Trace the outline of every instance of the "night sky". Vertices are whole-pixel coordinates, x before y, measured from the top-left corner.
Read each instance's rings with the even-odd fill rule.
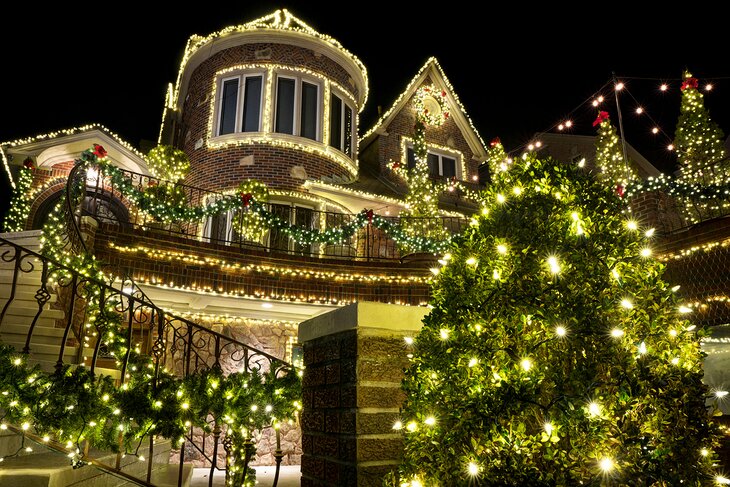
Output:
[[[548,130],[573,111],[574,133],[592,134],[596,109],[584,102],[610,80],[613,71],[625,82],[630,93],[622,96],[627,139],[661,170],[672,171],[674,162],[665,148],[673,134],[679,107],[679,77],[686,66],[704,83],[711,78],[714,89],[706,95],[706,105],[725,132],[730,133],[730,38],[726,33],[726,16],[699,3],[689,8],[673,11],[655,4],[656,11],[644,17],[618,4],[602,3],[603,13],[560,11],[554,1],[551,7],[501,6],[492,14],[488,3],[478,9],[452,0],[433,7],[407,9],[397,2],[310,2],[272,2],[202,3],[194,12],[177,6],[159,14],[128,2],[103,8],[113,14],[100,14],[95,8],[54,3],[49,9],[28,1],[14,4],[17,18],[5,18],[0,31],[2,102],[0,113],[0,142],[94,122],[103,124],[134,145],[157,138],[166,85],[175,80],[185,43],[193,32],[204,35],[224,27],[248,21],[284,7],[322,33],[332,35],[365,63],[370,79],[370,98],[362,115],[361,133],[368,129],[376,120],[378,105],[386,110],[430,55],[437,57],[485,141],[499,135],[509,151],[529,142],[535,133]],[[668,134],[665,138],[651,135],[652,122],[634,113],[638,101]],[[10,193],[3,173],[0,200],[3,212]],[[667,93],[660,92],[658,78],[671,84]],[[614,117],[615,103],[604,106]]]

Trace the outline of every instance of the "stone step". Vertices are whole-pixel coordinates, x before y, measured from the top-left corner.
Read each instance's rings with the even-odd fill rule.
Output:
[[[13,454],[18,451],[21,447],[22,443],[22,436],[8,430],[0,430],[0,458],[4,458],[5,456]]]
[[[16,286],[15,295],[12,302],[20,301],[19,302],[37,303],[35,296],[37,291],[40,287],[39,283],[32,285],[24,283]],[[10,295],[10,285],[4,283],[0,285],[0,303],[3,307],[6,301],[6,300]],[[48,290],[51,294],[50,299],[46,305],[55,303],[57,299],[57,295],[50,289]],[[6,289],[8,292],[4,292]]]
[[[0,233],[0,238],[2,238],[18,245],[37,252],[40,250],[40,244],[41,230],[31,230],[29,231]]]
[[[13,301],[6,311],[5,318],[6,322],[26,322],[25,318],[30,318],[26,321],[29,325],[33,318],[38,311],[38,302],[22,301],[13,300]],[[65,314],[61,309],[51,309],[47,303],[44,307],[39,319],[54,320],[64,318]],[[10,317],[18,317],[14,319]]]
[[[27,446],[31,446],[35,451],[4,460],[0,469],[0,485],[12,487],[117,487],[135,484],[91,465],[73,469],[68,459],[64,454],[48,450],[41,445],[30,443],[26,440]],[[140,479],[146,479],[147,462],[139,461],[135,456],[127,456],[121,459],[121,470]],[[153,463],[154,470],[160,470],[168,466],[170,451],[170,441],[162,440],[155,443]],[[116,455],[92,450],[89,456],[107,465],[115,465]],[[148,442],[144,441],[139,453],[148,457]]]
[[[30,344],[43,344],[60,346],[61,341],[64,333],[64,329],[47,326],[40,326],[40,322],[34,329]],[[8,323],[4,323],[0,328],[0,342],[6,343],[13,342],[19,342],[25,339],[29,328],[29,324],[25,325],[20,325]],[[69,338],[73,337],[73,332],[69,332]]]

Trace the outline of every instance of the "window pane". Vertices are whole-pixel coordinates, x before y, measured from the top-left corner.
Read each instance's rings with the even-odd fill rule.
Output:
[[[261,75],[254,77],[247,77],[245,81],[244,107],[243,112],[243,123],[242,132],[259,132],[259,126],[261,103],[262,79]]]
[[[407,169],[411,169],[415,168],[415,154],[413,148],[407,148]]]
[[[439,159],[438,155],[433,154],[429,153],[427,159],[429,170],[429,175],[432,177],[439,177]]]
[[[288,234],[272,225],[270,229],[270,239],[269,244],[271,249],[282,250],[289,250],[289,239]],[[284,222],[290,223],[291,213],[291,209],[290,205],[272,204],[270,206],[270,212]]]
[[[449,178],[456,177],[456,160],[451,158],[442,157],[442,176]]]
[[[219,135],[231,133],[235,132],[235,123],[239,81],[238,79],[232,79],[230,80],[224,81],[223,86],[220,118],[219,123]]]
[[[334,95],[331,95],[330,106],[330,138],[329,145],[335,148],[341,149],[341,139],[342,129],[341,125],[342,121],[342,102],[340,98]]]
[[[295,206],[295,223],[297,227],[307,229],[313,229],[313,218],[314,214],[312,209]],[[304,244],[294,241],[294,248],[295,252],[307,254],[311,252],[311,244]]]
[[[352,150],[353,118],[353,111],[349,106],[345,106],[345,112],[344,135],[344,146],[343,151],[347,156],[352,156]]]
[[[310,83],[302,82],[301,118],[300,136],[316,140],[317,138],[318,86]]]
[[[276,118],[275,131],[279,133],[293,134],[294,126],[294,108],[295,86],[295,79],[279,78],[277,85],[277,95]]]

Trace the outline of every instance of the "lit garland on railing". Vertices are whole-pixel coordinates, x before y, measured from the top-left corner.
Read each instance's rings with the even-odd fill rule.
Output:
[[[33,173],[34,167],[32,159],[28,158],[25,162],[19,173],[10,204],[10,207],[4,221],[4,231],[9,232],[21,231],[25,229],[25,225],[30,213],[31,205],[31,186],[33,179]]]
[[[628,184],[626,188],[626,196],[630,198],[639,194],[654,191],[660,191],[668,195],[685,198],[715,200],[727,200],[730,196],[730,184],[719,184],[703,185],[690,183],[686,181],[662,174],[657,177],[650,177],[644,181],[634,181]]]

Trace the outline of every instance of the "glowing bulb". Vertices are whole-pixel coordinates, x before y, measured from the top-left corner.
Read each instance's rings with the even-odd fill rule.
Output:
[[[442,328],[439,333],[440,337],[442,340],[446,340],[448,339],[450,334],[450,330]]]
[[[414,343],[414,339],[411,337],[404,337],[404,340],[406,344],[410,346],[411,345]]]
[[[641,251],[641,256],[643,257],[647,257],[651,256],[652,252],[650,248],[643,248]]]
[[[181,404],[181,408],[184,410],[190,409],[189,408],[189,403],[185,402]]]
[[[269,405],[268,404],[265,408],[265,412],[271,412],[273,410],[273,406]]]
[[[424,423],[429,426],[433,426],[436,422],[436,421],[435,417],[431,416],[430,416],[425,419]]]
[[[560,273],[561,268],[557,258],[554,256],[550,256],[547,260],[547,262],[550,268],[550,272],[553,274],[557,274]]]
[[[671,361],[672,364],[674,365],[678,365],[679,361],[679,358],[678,357],[674,357]]]
[[[412,421],[407,424],[406,428],[409,432],[413,432],[417,430],[418,427],[416,422],[414,421]]]
[[[711,83],[707,83],[705,86],[705,90],[709,92],[710,91],[713,89],[713,85]]]
[[[590,415],[596,417],[601,415],[601,408],[599,404],[595,402],[590,402],[588,406],[588,410]]]
[[[600,104],[601,103],[604,101],[604,97],[603,96],[599,96],[597,100]]]
[[[504,195],[500,194],[497,194],[496,198],[498,203],[504,203],[506,199]]]
[[[46,443],[50,441],[50,437],[48,435],[44,435],[42,439],[42,441]]]
[[[673,144],[669,144],[667,147],[667,150],[672,151],[674,150],[674,146]]]
[[[720,475],[718,475],[715,479],[716,483],[722,485],[730,485],[730,479]]]
[[[21,427],[23,429],[21,430],[27,431],[30,427],[29,423],[25,422],[26,423],[23,423]]]
[[[626,309],[632,309],[633,307],[633,303],[628,299],[622,299],[621,302],[621,306]]]
[[[19,358],[17,358],[13,360],[13,364],[17,366],[21,364],[22,360]]]
[[[401,430],[403,427],[403,425],[401,421],[399,420],[393,424],[392,429],[397,430]]]
[[[709,451],[705,448],[702,448],[700,452],[702,456],[707,456],[709,455]]]
[[[434,275],[438,275],[440,271],[439,268],[430,268],[430,272]]]
[[[641,107],[637,107],[635,111],[637,115],[638,113],[639,115],[643,113],[644,109]]]
[[[617,338],[619,338],[623,336],[624,335],[624,331],[618,328],[616,328],[611,331],[611,333],[612,337]]]
[[[497,246],[497,249],[498,253],[503,254],[503,255],[507,253],[507,247],[504,245],[501,244]]]
[[[592,106],[597,107],[599,104],[600,103],[596,100],[593,100],[592,105]]]
[[[653,127],[651,130],[652,133],[654,134],[658,134],[659,132],[659,128],[657,127]]]
[[[528,371],[530,370],[532,366],[532,362],[530,359],[526,358],[520,362],[521,367],[526,371]]]
[[[476,358],[471,358],[468,364],[468,365],[470,368],[476,366],[478,363],[478,359]]]
[[[528,146],[528,150],[532,151],[532,149],[533,151],[535,147],[534,144],[529,144]]]
[[[536,141],[535,144],[536,147],[539,148],[542,146],[542,142],[540,141]]]
[[[102,400],[105,402],[109,401],[110,397],[108,394],[105,394],[102,396]]]
[[[518,196],[522,193],[522,189],[521,188],[516,186],[516,187],[513,188],[513,193]]]
[[[561,326],[557,326],[555,330],[556,335],[560,337],[564,337],[567,333],[567,331],[565,327]]]
[[[645,236],[648,237],[652,237],[654,234],[656,229],[652,228],[650,229],[649,229],[645,232]]]
[[[544,428],[545,432],[549,435],[553,435],[552,434],[554,428],[552,424],[553,423],[547,422],[544,424]]]
[[[162,402],[158,400],[154,403],[155,407],[159,408],[160,407],[162,406]]]
[[[493,279],[495,280],[499,280],[501,277],[501,273],[497,270],[495,269],[493,272]]]
[[[615,465],[613,459],[612,459],[608,457],[604,457],[604,458],[600,460],[599,465],[602,471],[606,473],[612,471]]]
[[[478,465],[473,462],[469,462],[469,463],[467,467],[467,471],[469,475],[474,476],[478,475],[479,471],[479,469]]]
[[[645,342],[641,342],[638,348],[638,353],[641,355],[643,355],[647,353],[647,348]]]
[[[637,222],[633,220],[629,220],[628,222],[627,220],[627,228],[630,230],[636,230],[638,229],[638,225]]]
[[[625,86],[623,82],[618,82],[615,86],[616,91],[621,91]]]
[[[720,391],[715,391],[715,396],[719,398],[722,398],[728,395],[730,393],[727,391],[722,390]]]
[[[564,125],[562,124],[563,123],[559,124],[557,128],[558,128],[559,131],[562,131],[564,129]]]
[[[252,405],[250,409],[251,409],[252,412],[256,412],[258,410],[258,406],[256,405]]]
[[[663,91],[663,92],[668,90],[668,85],[666,84],[661,84],[660,86],[660,90]]]
[[[464,262],[468,265],[474,265],[477,263],[477,259],[473,257],[470,257]]]
[[[573,124],[571,120],[567,120],[565,123],[565,126],[568,128],[572,127]]]
[[[672,329],[670,330],[669,331],[669,335],[672,337],[676,337],[678,332],[676,330]]]
[[[261,304],[261,307],[267,309],[273,308],[273,304],[271,303],[265,302]]]
[[[684,314],[691,313],[692,311],[692,309],[686,306],[680,306],[678,310],[680,313]]]

